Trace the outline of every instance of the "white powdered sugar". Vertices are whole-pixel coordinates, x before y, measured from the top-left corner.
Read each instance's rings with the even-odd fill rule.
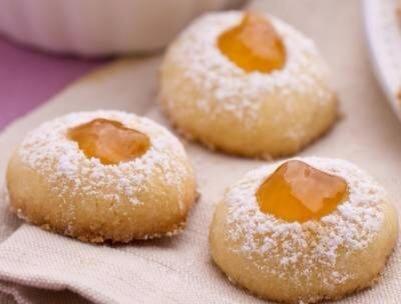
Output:
[[[181,189],[182,182],[181,178],[186,177],[187,169],[182,161],[186,156],[184,149],[180,142],[163,127],[146,118],[118,111],[97,111],[93,112],[86,112],[72,113],[45,123],[27,135],[17,151],[22,162],[40,174],[51,186],[51,192],[61,197],[65,195],[79,195],[84,194],[100,200],[111,200],[117,203],[123,200],[127,200],[133,204],[142,204],[135,195],[141,191],[152,191],[152,178],[156,173],[167,186],[176,189]],[[125,126],[146,134],[150,138],[151,145],[144,155],[133,160],[113,165],[103,165],[98,158],[88,158],[80,149],[76,142],[68,139],[67,134],[69,129],[91,121],[100,118],[121,122]]]
[[[184,31],[168,52],[166,62],[170,62],[184,70],[184,77],[174,79],[180,83],[175,83],[174,87],[184,87],[186,79],[193,81],[202,93],[197,96],[196,105],[200,111],[213,115],[223,112],[227,112],[243,122],[246,128],[246,121],[250,121],[257,116],[264,100],[268,99],[271,94],[275,100],[279,100],[283,108],[290,112],[293,103],[297,101],[297,96],[311,95],[311,103],[323,103],[332,100],[332,93],[326,86],[328,75],[327,68],[315,47],[313,42],[285,23],[271,16],[267,16],[272,22],[282,39],[286,49],[286,63],[283,69],[267,73],[255,72],[247,73],[228,59],[219,49],[217,45],[218,37],[225,31],[240,24],[243,17],[243,12],[210,13],[200,18]],[[169,107],[174,108],[174,103],[166,98]]]
[[[321,280],[328,286],[340,284],[353,275],[344,269],[334,271],[338,250],[352,251],[366,248],[374,238],[382,225],[384,216],[381,204],[386,200],[386,192],[372,178],[352,164],[342,160],[310,157],[298,159],[312,166],[325,172],[341,177],[347,182],[349,191],[347,200],[340,204],[336,210],[318,220],[313,220],[302,223],[294,222],[287,222],[274,216],[261,212],[255,194],[258,188],[277,167],[278,165],[264,166],[250,172],[241,180],[227,191],[224,200],[228,207],[227,223],[229,228],[226,237],[240,247],[232,250],[238,251],[251,259],[256,255],[261,259],[267,257],[278,261],[276,266],[263,270],[278,275],[286,273],[286,269],[296,269],[295,273],[299,282],[307,282],[308,275],[317,267],[332,271],[329,277],[322,275]]]

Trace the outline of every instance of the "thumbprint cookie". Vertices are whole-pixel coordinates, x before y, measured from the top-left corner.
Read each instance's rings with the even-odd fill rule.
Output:
[[[88,112],[72,113],[45,123],[29,133],[16,150],[10,159],[7,172],[7,183],[11,208],[20,217],[43,228],[90,242],[128,242],[134,239],[144,239],[175,234],[184,226],[188,212],[193,204],[196,196],[194,173],[183,147],[177,139],[163,127],[148,119],[131,114],[115,111]]]
[[[284,22],[265,13],[231,11],[233,12],[211,13],[199,18],[174,41],[168,50],[161,68],[160,103],[173,124],[181,133],[210,147],[230,153],[249,157],[268,158],[293,154],[324,133],[337,118],[337,100],[335,94],[329,85],[328,69],[312,41]]]
[[[288,303],[312,303],[327,299],[337,299],[355,291],[370,286],[376,281],[395,245],[398,231],[397,216],[394,208],[389,202],[386,192],[372,178],[352,164],[342,160],[318,158],[291,159],[279,165],[263,166],[247,174],[228,190],[216,209],[210,229],[210,243],[212,256],[215,262],[232,282],[247,289],[254,294],[265,299]]]

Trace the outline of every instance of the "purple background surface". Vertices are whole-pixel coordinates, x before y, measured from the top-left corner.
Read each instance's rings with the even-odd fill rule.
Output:
[[[38,52],[27,49],[6,40],[0,37],[0,130],[14,119],[28,112],[37,106],[44,102],[57,93],[69,83],[101,64],[103,61],[87,60],[68,57],[57,56]]]

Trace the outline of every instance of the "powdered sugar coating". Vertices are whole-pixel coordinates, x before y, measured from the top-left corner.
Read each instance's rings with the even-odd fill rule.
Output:
[[[150,180],[156,171],[165,184],[175,189],[181,189],[183,184],[181,179],[187,176],[188,171],[183,162],[186,158],[186,154],[182,145],[176,138],[163,127],[146,118],[123,112],[115,111],[97,111],[93,112],[86,112],[72,113],[45,123],[29,133],[21,144],[17,151],[22,162],[37,172],[51,184],[51,191],[56,195],[62,197],[67,194],[71,195],[83,193],[99,200],[110,200],[117,203],[126,200],[135,205],[143,204],[135,195],[141,191],[151,191],[152,184]],[[67,133],[69,129],[91,121],[100,118],[121,122],[126,127],[134,129],[147,135],[151,143],[150,147],[145,154],[131,161],[124,162],[114,165],[103,165],[98,158],[88,158],[79,148],[77,143],[67,138]],[[182,209],[184,203],[181,196],[179,203]]]
[[[278,275],[288,273],[288,269],[297,269],[289,272],[296,275],[291,279],[305,285],[308,281],[308,277],[315,269],[326,269],[331,276],[323,275],[319,279],[328,286],[340,284],[353,276],[345,269],[335,269],[338,249],[350,252],[366,248],[372,241],[383,224],[384,215],[382,205],[386,200],[386,194],[383,188],[374,181],[367,174],[348,162],[342,160],[319,158],[298,158],[302,161],[327,173],[342,177],[348,184],[349,191],[347,200],[340,204],[335,211],[317,221],[313,220],[302,223],[294,222],[287,222],[272,215],[261,212],[255,196],[257,190],[270,174],[274,172],[278,165],[264,166],[250,172],[236,184],[227,191],[224,201],[228,208],[227,221],[229,229],[226,235],[229,241],[240,245],[232,249],[252,259],[257,256],[259,261],[266,257],[270,260],[274,259],[278,261],[276,267],[264,268],[263,264],[257,265],[264,271]],[[299,265],[303,265],[300,270]]]
[[[256,72],[248,73],[237,66],[221,53],[217,45],[218,37],[225,31],[239,24],[243,16],[242,12],[233,11],[221,13],[210,13],[200,18],[196,21],[183,32],[167,53],[165,61],[182,68],[184,75],[183,79],[176,79],[177,83],[174,87],[178,87],[188,79],[194,82],[201,93],[195,103],[199,110],[214,115],[224,112],[229,113],[242,121],[245,127],[252,128],[251,122],[259,113],[264,100],[270,95],[275,95],[275,100],[279,100],[287,111],[291,112],[292,105],[297,99],[293,97],[313,93],[317,98],[311,99],[311,103],[324,103],[332,101],[333,94],[325,85],[328,81],[328,70],[312,41],[307,38],[285,23],[271,16],[266,15],[272,22],[282,39],[286,49],[287,56],[286,63],[283,69],[267,73]],[[167,106],[174,110],[174,100],[167,100]]]

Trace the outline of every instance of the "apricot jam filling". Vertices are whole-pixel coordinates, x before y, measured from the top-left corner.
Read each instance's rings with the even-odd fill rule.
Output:
[[[218,39],[218,46],[221,52],[240,68],[247,72],[252,72],[257,71],[266,73],[280,69],[284,66],[286,58],[286,54],[284,45],[279,35],[269,20],[258,14],[251,12],[247,12],[239,25],[222,33]]]
[[[265,213],[270,214],[289,222],[303,222],[314,219],[318,219],[334,211],[338,205],[346,199],[348,192],[348,187],[345,180],[337,176],[329,174],[314,168],[303,162],[296,160],[291,160],[280,166],[259,188],[256,193],[256,197],[261,211]]]
[[[77,142],[80,148],[88,158],[94,157],[99,159],[102,164],[117,164],[121,162],[132,160],[144,154],[150,148],[150,139],[144,134],[135,130],[125,127],[120,122],[104,119],[96,119],[92,121],[73,128],[68,131],[68,137],[72,140]]]

